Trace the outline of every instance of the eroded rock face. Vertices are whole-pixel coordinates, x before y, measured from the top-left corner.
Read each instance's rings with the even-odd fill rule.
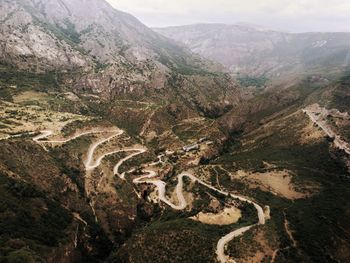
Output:
[[[3,18],[0,27],[0,57],[2,61],[15,66],[21,69],[27,69],[38,72],[56,69],[63,69],[80,68],[88,66],[89,62],[84,56],[53,34],[45,29],[31,14],[16,2],[2,1],[0,11]]]
[[[132,16],[114,9],[105,1],[90,0],[86,1],[76,0],[70,1],[66,0],[56,1],[50,0],[46,1],[40,0],[20,0],[14,1],[2,0],[0,12],[3,17],[1,27],[2,54],[12,54],[12,60],[8,60],[9,64],[17,56],[37,58],[43,65],[50,64],[53,68],[62,67],[85,67],[94,60],[104,64],[137,63],[157,59],[160,55],[155,45],[168,42],[162,37],[145,26]]]
[[[28,70],[35,73],[52,72],[59,72],[64,88],[79,93],[89,92],[107,100],[112,100],[116,98],[158,100],[183,102],[193,109],[209,116],[220,116],[226,112],[239,101],[240,96],[235,82],[222,71],[222,67],[203,59],[148,28],[131,15],[115,10],[106,1],[90,0],[62,0],[58,1],[50,0],[1,0],[0,5],[0,13],[3,18],[0,27],[0,61],[21,70]]]

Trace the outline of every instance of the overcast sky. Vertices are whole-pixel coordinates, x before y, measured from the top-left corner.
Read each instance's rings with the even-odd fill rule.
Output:
[[[294,32],[319,31],[350,31],[350,0],[107,0],[117,9],[133,14],[135,16],[145,24],[151,27],[158,27],[199,23],[225,23],[232,24],[243,22],[260,25],[273,29]]]

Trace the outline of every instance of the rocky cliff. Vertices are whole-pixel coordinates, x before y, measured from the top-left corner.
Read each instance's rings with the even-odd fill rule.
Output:
[[[224,112],[226,108],[236,104],[239,96],[233,80],[224,73],[221,66],[203,59],[148,28],[131,15],[115,10],[106,1],[90,0],[59,1],[27,0],[18,0],[14,1],[0,0],[0,13],[2,18],[0,28],[0,57],[1,63],[19,70],[24,70],[36,73],[53,72],[60,75],[60,85],[79,93],[92,93],[108,100],[119,98],[139,99],[147,97],[148,100],[171,100],[180,101],[190,107],[203,113],[217,111]]]

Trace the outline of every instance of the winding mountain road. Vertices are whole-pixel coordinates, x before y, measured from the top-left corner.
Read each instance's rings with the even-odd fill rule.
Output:
[[[236,262],[225,254],[225,248],[230,241],[237,237],[242,235],[249,230],[257,225],[261,225],[265,224],[265,218],[264,211],[262,207],[256,203],[246,198],[220,190],[208,184],[194,176],[188,172],[181,173],[178,177],[178,182],[175,189],[176,194],[178,202],[178,204],[172,203],[166,196],[166,182],[159,180],[150,180],[157,176],[156,172],[149,170],[144,171],[149,174],[135,179],[133,181],[134,184],[152,184],[157,187],[158,192],[158,196],[159,200],[165,203],[169,206],[176,210],[182,210],[186,208],[187,204],[186,200],[183,193],[183,178],[187,177],[193,181],[197,182],[210,189],[219,193],[254,205],[258,215],[258,224],[256,224],[238,229],[228,234],[220,239],[217,244],[217,251],[216,251],[219,262],[223,263],[228,262],[232,263]]]
[[[116,130],[115,132],[111,131],[112,135],[108,136],[107,138],[103,138],[97,141],[91,145],[90,146],[87,153],[86,159],[84,163],[87,171],[93,170],[99,166],[104,157],[111,155],[119,151],[113,151],[106,153],[95,160],[94,159],[94,154],[97,148],[101,145],[105,143],[110,141],[110,140],[123,134],[123,130]]]
[[[120,160],[115,166],[113,172],[114,170],[114,174],[119,176],[121,179],[125,179],[125,172],[121,174],[119,173],[119,169],[122,164],[128,160],[131,159],[136,156],[144,153],[148,150],[144,148],[131,148],[129,149],[124,149],[121,151],[126,152],[136,152],[134,153],[133,153]]]
[[[317,106],[311,105],[315,107],[315,109],[310,109],[311,107],[303,109],[303,112],[308,115],[308,116],[312,122],[322,129],[325,134],[334,140],[333,142],[335,147],[344,151],[349,155],[350,155],[350,147],[349,143],[348,143],[342,139],[340,135],[333,131],[331,127],[328,126],[326,121],[325,120],[328,115],[330,113],[327,109],[323,108],[318,105]]]
[[[244,197],[220,190],[196,177],[191,172],[183,172],[177,176],[178,182],[175,189],[177,200],[177,204],[174,203],[166,197],[166,182],[155,179],[157,177],[157,173],[149,168],[144,168],[143,171],[146,175],[133,179],[133,184],[152,184],[157,188],[158,194],[158,199],[172,208],[176,210],[182,210],[186,208],[188,204],[184,196],[183,183],[184,176],[190,179],[194,182],[197,182],[204,186],[225,196],[229,196],[236,199],[252,204],[256,208],[258,219],[258,223],[253,225],[240,228],[224,236],[218,241],[216,250],[217,258],[220,263],[234,263],[235,261],[225,254],[225,248],[230,241],[237,237],[242,235],[255,226],[265,224],[265,217],[263,208],[256,203]],[[100,133],[111,133],[111,135],[106,138],[102,138],[90,145],[84,162],[85,168],[87,172],[91,171],[100,166],[103,159],[107,156],[122,152],[134,152],[122,159],[115,165],[113,170],[114,174],[125,180],[125,173],[120,174],[119,169],[122,164],[128,160],[147,151],[147,149],[143,147],[137,146],[130,148],[118,149],[104,153],[98,157],[94,158],[95,153],[99,146],[123,134],[123,130],[115,129],[113,130],[92,130],[79,133],[66,139],[58,140],[43,140],[53,135],[53,131],[48,130],[40,132],[42,133],[32,139],[39,144],[46,143],[61,143],[63,144],[85,135]],[[162,160],[163,155],[158,156],[158,161],[146,165],[146,167],[152,167],[164,162]]]
[[[40,132],[42,133],[32,139],[38,143],[59,143],[64,144],[68,142],[76,139],[85,135],[88,135],[98,133],[102,133],[107,131],[96,130],[92,130],[79,133],[67,138],[68,139],[56,140],[42,140],[49,137],[53,135],[55,133],[51,130],[45,130]]]

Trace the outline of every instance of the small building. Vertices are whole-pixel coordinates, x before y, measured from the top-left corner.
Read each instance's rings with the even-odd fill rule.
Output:
[[[195,143],[195,144],[188,145],[183,147],[183,151],[188,152],[193,151],[201,149],[200,148],[199,144]]]

